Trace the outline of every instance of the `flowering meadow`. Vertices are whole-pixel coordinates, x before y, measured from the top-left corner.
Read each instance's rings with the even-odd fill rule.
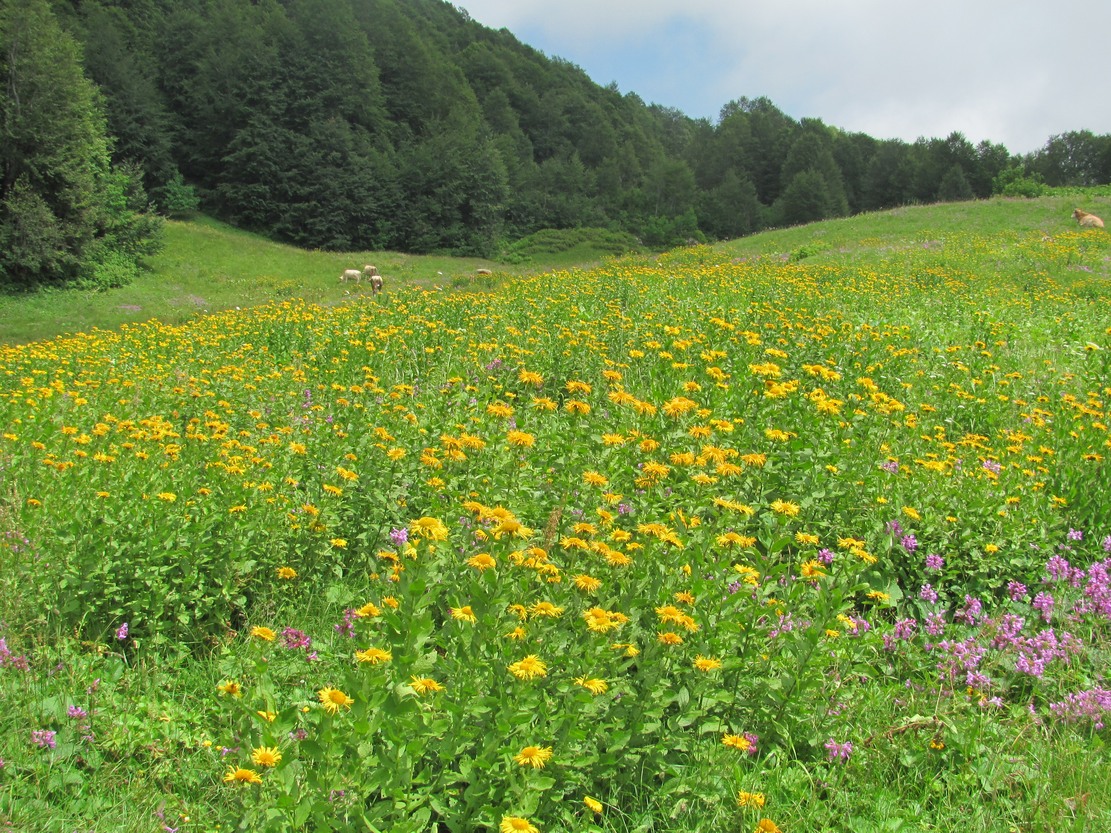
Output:
[[[1111,822],[1109,637],[1111,633],[1111,323],[1107,235],[1070,229],[1054,235],[946,233],[855,254],[815,250],[741,258],[708,246],[516,280],[487,295],[400,290],[333,308],[289,301],[168,326],[153,322],[0,349],[0,693],[0,830],[476,831],[643,830],[1099,830]]]

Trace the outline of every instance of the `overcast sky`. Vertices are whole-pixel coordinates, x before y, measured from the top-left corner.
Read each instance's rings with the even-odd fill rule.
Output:
[[[634,92],[647,102],[676,108],[690,116],[716,119],[723,104],[736,98],[766,96],[792,118],[815,117],[830,125],[883,138],[943,137],[958,130],[974,143],[984,139],[1004,144],[1014,154],[1039,149],[1051,135],[1082,129],[1111,134],[1111,0],[700,0],[457,0],[477,22],[496,29],[507,28],[522,42],[578,65],[602,86],[614,81],[623,93]]]

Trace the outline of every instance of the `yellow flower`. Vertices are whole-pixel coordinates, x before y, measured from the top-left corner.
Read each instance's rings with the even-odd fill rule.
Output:
[[[276,713],[270,711],[260,710],[255,712],[260,718],[267,722],[273,723],[276,718]]]
[[[509,816],[504,816],[501,821],[499,827],[500,833],[539,833],[539,830],[526,819],[521,817]]]
[[[778,514],[791,517],[797,516],[800,511],[800,506],[796,504],[776,499],[772,502],[771,507],[772,511]]]
[[[428,538],[435,541],[443,541],[448,539],[448,528],[438,519],[426,516],[412,522],[410,527],[414,534],[424,538]]]
[[[251,629],[251,636],[267,641],[274,641],[276,637],[275,631],[267,627],[259,626]]]
[[[995,553],[999,551],[1000,547],[993,543],[988,543],[984,548],[986,553]]]
[[[585,471],[582,476],[583,481],[588,485],[600,487],[604,487],[608,485],[608,479],[603,475],[594,471]]]
[[[533,679],[539,677],[545,677],[547,674],[547,665],[536,655],[529,655],[522,659],[507,666],[510,673],[519,679]]]
[[[521,369],[518,378],[522,384],[543,385],[543,379],[542,375],[536,372]]]
[[[445,690],[444,686],[432,678],[420,678],[412,676],[409,684],[413,689],[416,694],[421,695],[431,692],[433,693]]]
[[[552,618],[557,618],[561,616],[565,609],[546,601],[541,601],[533,605],[530,612],[533,616],[542,616]]]
[[[668,645],[678,645],[683,643],[683,638],[678,634],[671,632],[660,632],[658,635],[658,640],[661,644]]]
[[[479,553],[466,561],[467,565],[481,572],[496,567],[496,561],[492,556],[487,553]]]
[[[367,603],[355,611],[355,616],[358,618],[371,618],[379,616],[381,612],[380,608],[373,603]]]
[[[298,574],[295,569],[287,566],[277,568],[276,574],[279,579],[288,580],[296,578]]]
[[[531,745],[523,748],[520,753],[514,756],[514,761],[521,766],[530,766],[537,769],[542,768],[553,757],[553,751],[551,747],[540,747]]]
[[[737,804],[741,807],[757,807],[761,808],[765,806],[766,798],[763,793],[751,793],[740,790],[737,797]]]
[[[253,770],[245,768],[230,767],[222,780],[227,783],[248,784],[261,784],[262,780],[258,773]]]
[[[217,690],[224,694],[234,697],[241,697],[242,691],[240,684],[237,681],[232,680],[226,681],[217,686]]]
[[[342,549],[346,548],[348,543],[346,539],[340,538],[334,538],[330,540],[331,545],[336,548]]]
[[[276,766],[282,759],[282,755],[279,749],[275,747],[267,747],[263,746],[253,750],[252,755],[252,760],[257,766],[268,767]]]
[[[337,713],[341,707],[346,708],[350,708],[354,701],[341,691],[330,687],[322,688],[318,693],[318,697],[324,708],[328,713],[333,715]]]
[[[448,608],[453,619],[470,623],[476,623],[477,619],[471,607],[469,605],[459,608]]]
[[[742,735],[725,734],[722,740],[722,744],[727,747],[736,749],[742,752],[747,752],[751,749],[752,745],[751,741]]]
[[[356,660],[361,663],[366,663],[374,665],[392,660],[392,653],[388,650],[372,647],[355,653]]]
[[[755,829],[756,833],[782,833],[782,830],[771,819],[763,818],[758,823]]]
[[[826,575],[822,568],[822,564],[815,560],[810,560],[802,564],[800,568],[800,574],[804,579],[816,581],[819,578]]]
[[[704,672],[720,669],[722,664],[719,659],[698,655],[692,665],[698,670]]]
[[[596,696],[605,693],[608,689],[608,684],[605,680],[597,678],[589,678],[582,676],[574,679],[574,683],[584,688],[592,694]]]
[[[599,589],[601,585],[601,580],[586,574],[579,574],[574,577],[572,581],[576,588],[584,592],[593,592]]]
[[[161,492],[157,495],[158,499],[159,499],[165,502],[172,502],[176,501],[177,497],[175,493],[169,492]]]
[[[584,796],[583,801],[584,805],[592,812],[596,814],[601,814],[603,810],[603,806],[601,802],[589,796]]]

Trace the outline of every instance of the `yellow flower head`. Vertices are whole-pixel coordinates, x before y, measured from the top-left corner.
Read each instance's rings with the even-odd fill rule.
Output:
[[[509,816],[504,816],[501,821],[499,827],[500,833],[539,833],[539,830],[526,819],[521,817]]]
[[[514,761],[521,766],[530,766],[537,769],[542,768],[553,757],[553,751],[551,747],[541,747],[529,745],[523,748],[520,753],[514,756]]]
[[[222,780],[227,783],[244,784],[261,784],[262,780],[259,774],[255,771],[250,769],[239,767],[230,767]]]
[[[238,698],[242,696],[242,690],[240,685],[237,681],[232,680],[226,681],[217,686],[217,690],[226,695]]]
[[[763,793],[754,793],[739,791],[737,798],[737,804],[741,807],[756,807],[761,808],[765,806],[766,798]]]
[[[390,651],[374,647],[355,652],[355,657],[358,662],[375,665],[392,660],[392,654]]]
[[[547,665],[536,655],[529,655],[522,659],[507,666],[510,673],[519,679],[524,679],[529,680],[547,675]]]
[[[321,689],[318,693],[318,697],[324,708],[328,713],[333,715],[337,713],[341,707],[346,708],[350,708],[354,701],[341,691],[330,687]]]
[[[432,678],[420,678],[412,676],[409,684],[413,689],[416,694],[421,695],[428,693],[433,693],[445,690],[444,686]]]
[[[592,694],[596,696],[605,693],[608,689],[608,684],[605,680],[597,678],[588,678],[583,676],[574,679],[574,683],[584,688]]]
[[[278,578],[285,580],[290,580],[297,577],[297,571],[288,566],[278,567],[276,573]]]
[[[468,605],[458,608],[448,608],[453,619],[470,623],[477,623],[477,618],[470,605]]]
[[[252,628],[251,633],[250,631],[251,636],[266,641],[274,641],[276,637],[275,633],[271,628],[260,626]]]
[[[720,660],[715,658],[698,655],[692,665],[698,670],[704,672],[709,672],[721,668],[722,664]]]
[[[496,561],[489,553],[479,553],[466,561],[467,565],[481,572],[496,567]]]
[[[601,802],[589,796],[584,796],[583,801],[584,805],[592,812],[596,814],[601,814],[603,810],[603,806]]]
[[[275,767],[282,759],[282,754],[277,747],[264,747],[255,748],[252,753],[252,760],[257,766],[268,767]]]

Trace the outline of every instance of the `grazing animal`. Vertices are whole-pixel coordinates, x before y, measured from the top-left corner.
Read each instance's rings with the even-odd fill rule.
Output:
[[[1096,215],[1085,212],[1078,208],[1076,208],[1073,213],[1074,218],[1076,219],[1081,227],[1088,228],[1104,228],[1104,221]]]
[[[380,274],[376,266],[370,265],[365,265],[363,268],[363,274],[368,277],[372,277]]]
[[[491,275],[493,272],[489,269],[483,268],[479,268],[474,272],[478,275]]]
[[[340,277],[340,282],[348,282],[353,281],[359,284],[363,273],[355,269],[348,269],[343,272]]]
[[[382,276],[376,273],[370,276],[370,282],[372,290],[372,294],[376,296],[380,294],[382,290],[384,281]]]

